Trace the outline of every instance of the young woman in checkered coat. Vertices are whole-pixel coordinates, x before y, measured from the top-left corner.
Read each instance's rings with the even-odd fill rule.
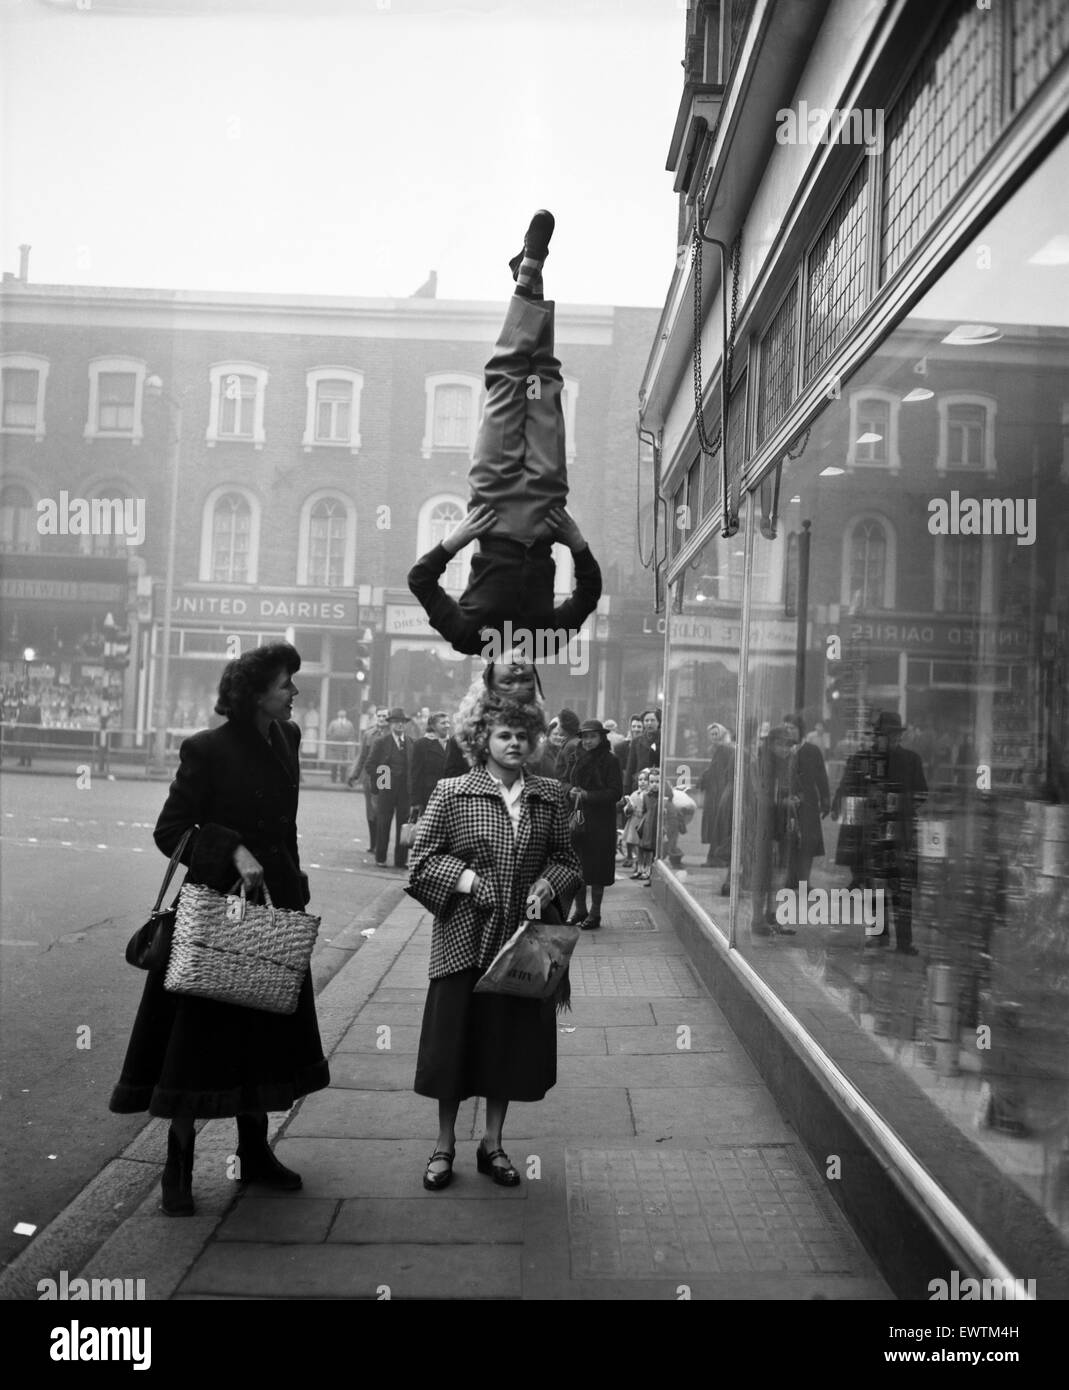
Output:
[[[455,1120],[461,1101],[474,1095],[486,1097],[486,1130],[477,1153],[477,1169],[502,1185],[514,1186],[521,1180],[502,1148],[502,1128],[509,1100],[539,1101],[556,1082],[556,1023],[554,1003],[473,991],[476,983],[536,900],[543,919],[559,921],[559,902],[568,902],[581,881],[580,864],[572,847],[565,789],[554,779],[525,775],[522,767],[546,729],[540,706],[489,699],[474,708],[457,735],[475,765],[466,776],[440,780],[420,822],[411,849],[408,892],[434,913],[428,988],[414,1086],[416,1092],[439,1101],[439,1135],[422,1181],[432,1191],[450,1183],[455,1149]]]

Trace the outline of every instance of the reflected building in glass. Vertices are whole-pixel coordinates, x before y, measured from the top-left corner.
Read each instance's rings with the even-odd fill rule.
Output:
[[[854,1155],[836,1192],[901,1295],[917,1298],[951,1266],[989,1277],[1035,1278],[1038,1298],[1069,1294],[1069,143],[1069,20],[1053,2],[1018,0],[995,13],[963,2],[861,17],[856,6],[689,6],[686,81],[669,157],[680,199],[680,255],[642,386],[640,428],[654,441],[668,536],[662,582],[666,628],[664,768],[700,805],[689,829],[663,845],[657,883],[720,1000],[818,1161],[842,1144]],[[812,112],[831,113],[824,141]]]

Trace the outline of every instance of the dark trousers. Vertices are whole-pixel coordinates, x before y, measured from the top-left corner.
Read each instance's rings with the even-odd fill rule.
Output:
[[[409,815],[409,795],[407,789],[397,790],[380,790],[377,795],[375,857],[378,864],[386,863],[390,837],[391,826],[396,815],[396,827],[394,851],[394,865],[403,868],[407,858],[407,848],[400,845],[400,832]]]
[[[551,538],[545,517],[552,508],[566,504],[568,493],[564,422],[561,402],[562,376],[554,345],[555,303],[511,296],[503,325],[485,370],[486,397],[469,476],[472,504],[490,504],[499,518],[490,535],[509,538],[525,545]]]
[[[364,788],[366,817],[368,829],[368,845],[374,852],[376,845],[376,817],[378,801],[378,795],[365,781]]]

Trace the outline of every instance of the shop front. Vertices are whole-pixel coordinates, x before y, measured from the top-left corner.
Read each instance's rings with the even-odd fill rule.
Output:
[[[302,729],[302,761],[319,761],[326,728],[340,709],[345,709],[355,725],[367,698],[367,683],[357,680],[357,641],[375,616],[369,605],[362,604],[357,593],[189,584],[175,589],[172,611],[167,725],[175,736],[217,724],[214,708],[220,676],[227,661],[254,647],[289,640],[301,655],[302,665],[296,682],[300,691],[293,716]],[[156,682],[163,637],[162,611],[163,585],[156,585],[152,646],[156,659],[147,663],[149,675],[141,705],[147,725],[156,711]]]
[[[1069,551],[1069,295],[1066,291],[1069,146],[1063,139],[976,234],[1000,271],[984,273],[971,246],[929,279],[913,306],[845,370],[817,406],[801,406],[791,445],[741,492],[739,533],[725,540],[717,526],[669,571],[664,753],[676,782],[684,765],[697,813],[682,834],[672,814],[662,824],[661,890],[681,919],[699,921],[750,995],[772,1000],[800,1049],[900,1145],[898,1165],[931,1194],[931,1210],[970,1226],[970,1256],[1036,1279],[1040,1298],[1069,1294]],[[799,1087],[795,1119],[804,1132],[807,1088]],[[802,329],[792,350],[810,351]]]
[[[0,669],[5,724],[13,723],[29,709],[33,724],[41,724],[41,747],[87,746],[85,735],[106,728],[117,731],[132,723],[135,676],[128,652],[136,640],[136,579],[126,558],[37,553],[0,555],[0,614],[3,618]]]
[[[420,605],[399,600],[385,603],[384,626],[386,665],[383,703],[390,707],[403,707],[408,715],[420,715],[422,711],[455,713],[477,670],[481,670],[481,660],[458,653],[435,632]]]

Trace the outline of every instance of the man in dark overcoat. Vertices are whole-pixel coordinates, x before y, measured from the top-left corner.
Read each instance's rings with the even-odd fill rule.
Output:
[[[403,709],[396,707],[387,711],[388,729],[372,746],[368,760],[377,797],[375,855],[375,863],[380,866],[386,866],[391,827],[396,817],[394,853],[394,867],[404,868],[407,858],[407,850],[400,842],[401,828],[408,819],[410,804],[410,741],[405,732],[407,717]]]

